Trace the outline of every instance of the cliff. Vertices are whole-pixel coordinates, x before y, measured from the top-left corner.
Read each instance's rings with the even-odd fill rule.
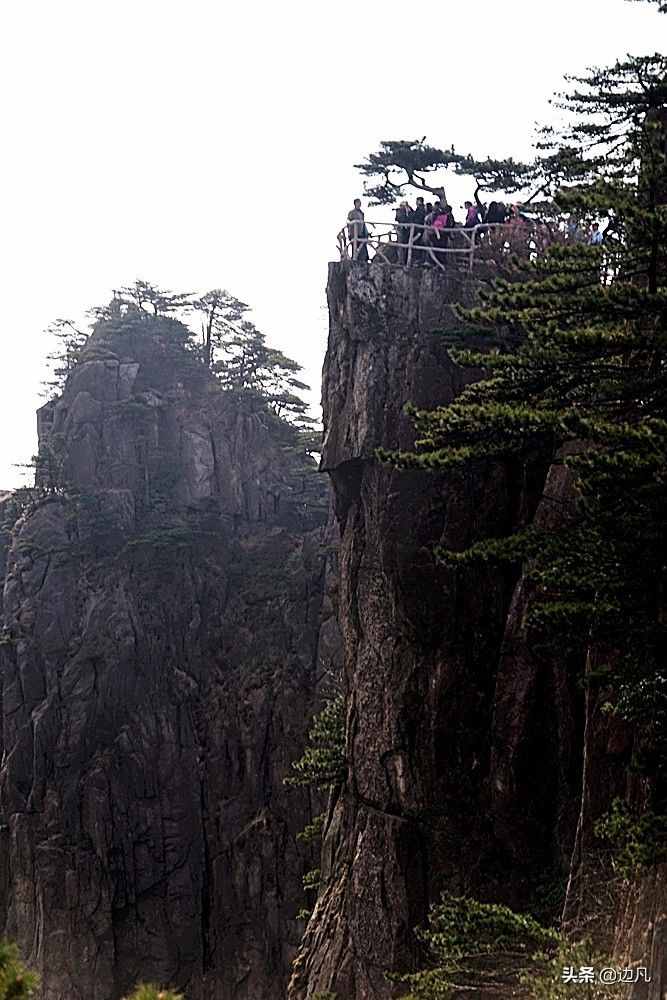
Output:
[[[531,523],[551,528],[571,516],[575,496],[566,466],[559,461],[481,461],[464,473],[398,471],[376,460],[376,447],[411,449],[415,435],[403,404],[431,407],[452,400],[475,374],[457,367],[447,349],[461,325],[451,306],[474,301],[476,286],[455,272],[337,264],[329,272],[330,333],[323,383],[325,434],[321,462],[332,483],[336,525],[329,519],[325,476],[317,477],[286,427],[249,394],[225,392],[192,352],[180,323],[132,314],[97,327],[58,399],[39,410],[42,498],[21,508],[15,496],[0,494],[2,757],[0,776],[0,921],[44,980],[40,1000],[119,1000],[140,977],[186,989],[188,1000],[315,1000],[318,994],[344,1000],[386,1000],[396,994],[385,974],[424,965],[415,931],[444,888],[553,918],[562,908],[567,926],[594,932],[620,965],[644,964],[654,977],[631,990],[632,1000],[662,1000],[667,981],[666,866],[648,868],[633,882],[615,877],[594,835],[595,823],[617,796],[641,806],[647,785],[631,771],[637,734],[605,713],[605,678],[581,685],[597,658],[534,643],[524,624],[533,596],[530,576],[489,565],[450,569],[435,561],[436,545],[454,548]],[[283,786],[324,694],[322,679],[337,671],[343,642],[348,779],[328,800],[318,900],[304,935],[302,875],[318,862],[294,838],[323,806],[316,795]]]
[[[4,502],[3,565],[1,833],[0,910],[4,932],[18,941],[25,959],[42,976],[41,1000],[119,1000],[140,977],[187,989],[188,1000],[271,1000],[281,992],[304,925],[295,916],[303,904],[301,877],[310,864],[294,837],[319,809],[306,792],[284,788],[283,779],[303,748],[305,732],[318,703],[318,678],[337,654],[337,627],[327,583],[327,486],[299,455],[284,426],[251,398],[223,391],[188,348],[185,329],[173,320],[131,315],[97,327],[58,400],[41,408],[38,417],[43,480],[55,488],[17,518]]]
[[[331,264],[329,275],[330,336],[322,383],[325,431],[322,465],[331,477],[341,535],[340,609],[345,654],[348,778],[329,806],[322,859],[322,888],[298,957],[289,990],[290,1000],[313,1000],[317,993],[331,991],[341,1000],[384,1000],[396,994],[384,974],[425,964],[413,932],[444,889],[555,916],[567,893],[566,915],[581,924],[607,904],[604,929],[620,963],[642,963],[653,970],[654,983],[638,985],[633,996],[660,1000],[665,980],[665,873],[650,871],[640,885],[609,886],[609,892],[586,899],[584,889],[609,871],[591,864],[592,825],[617,794],[627,794],[627,766],[633,740],[603,715],[604,691],[593,686],[584,698],[581,658],[534,647],[526,634],[523,615],[532,598],[529,580],[496,567],[452,571],[435,562],[433,551],[438,543],[457,550],[481,537],[499,535],[532,522],[546,526],[568,517],[573,501],[571,481],[563,464],[479,462],[472,472],[451,474],[398,471],[376,461],[376,447],[410,449],[415,437],[403,404],[429,407],[453,400],[464,384],[464,373],[449,359],[447,333],[460,327],[451,303],[470,304],[476,292],[473,283],[429,270]]]

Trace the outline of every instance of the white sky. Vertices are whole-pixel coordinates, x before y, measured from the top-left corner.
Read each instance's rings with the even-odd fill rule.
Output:
[[[56,316],[79,317],[88,306],[108,301],[112,288],[141,277],[178,291],[225,287],[255,307],[254,318],[271,342],[302,363],[316,401],[326,340],[325,286],[327,261],[335,258],[335,235],[362,184],[353,166],[384,139],[427,137],[432,144],[479,154],[529,156],[534,121],[549,119],[548,99],[565,74],[624,56],[664,49],[667,18],[644,5],[615,0],[446,0],[407,5],[397,0],[281,0],[0,0],[0,233],[0,489],[23,481],[15,466],[35,452],[35,415],[49,342],[41,331]],[[469,194],[466,184],[453,202]]]

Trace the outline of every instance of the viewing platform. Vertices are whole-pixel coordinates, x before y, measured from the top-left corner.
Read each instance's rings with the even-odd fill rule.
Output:
[[[443,270],[454,269],[472,272],[477,262],[489,263],[495,260],[507,259],[511,255],[534,260],[543,255],[553,244],[563,245],[572,242],[563,228],[522,218],[518,220],[499,224],[480,224],[470,228],[460,227],[438,229],[431,225],[364,220],[349,220],[336,236],[341,260],[363,262],[373,261],[402,266],[432,266]]]

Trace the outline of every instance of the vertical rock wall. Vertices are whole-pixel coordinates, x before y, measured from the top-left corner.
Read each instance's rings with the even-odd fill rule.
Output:
[[[530,663],[498,670],[501,649],[512,655],[504,638],[515,581],[510,574],[472,570],[457,576],[434,562],[433,548],[442,541],[455,549],[487,534],[501,534],[533,516],[547,470],[481,463],[473,474],[452,475],[399,472],[377,462],[375,448],[411,448],[414,439],[411,420],[402,412],[406,401],[426,408],[453,399],[470,377],[449,360],[447,334],[461,327],[451,303],[471,303],[474,289],[462,279],[427,270],[331,265],[329,278],[330,336],[323,383],[325,426],[323,465],[331,476],[341,531],[341,610],[348,703],[349,779],[331,813],[324,853],[324,885],[298,960],[289,995],[297,1000],[331,989],[343,1000],[378,1000],[392,995],[384,972],[409,967],[417,957],[412,931],[443,887],[500,895],[519,905],[531,888],[533,872],[557,863],[570,847],[552,836],[554,813],[577,788],[577,766],[561,766],[562,789],[547,797],[534,753],[541,739],[539,767],[556,769],[560,727],[573,725],[568,681],[536,680]],[[523,831],[520,850],[514,842],[513,826]],[[526,793],[536,793],[527,811]]]
[[[19,941],[25,959],[42,974],[41,1000],[119,1000],[140,977],[187,989],[188,1000],[272,1000],[284,991],[289,965],[304,926],[295,917],[303,904],[301,878],[309,864],[294,837],[318,809],[305,792],[284,788],[283,779],[303,747],[306,729],[317,704],[321,626],[327,658],[337,657],[337,626],[325,591],[327,503],[324,480],[306,474],[281,438],[280,426],[241,398],[222,393],[213,378],[183,347],[183,329],[171,321],[130,318],[98,327],[59,401],[39,411],[40,447],[69,489],[42,501],[5,534],[2,666],[3,752],[0,776],[1,912],[5,932]]]
[[[598,816],[623,789],[629,744],[599,722],[589,729],[581,684],[582,661],[565,652],[558,658],[531,643],[523,621],[532,597],[531,582],[495,568],[451,572],[434,562],[434,546],[461,548],[480,537],[500,535],[528,523],[554,526],[570,516],[574,500],[568,469],[562,464],[481,463],[464,473],[435,475],[394,470],[375,459],[375,448],[410,449],[414,442],[412,424],[402,410],[407,401],[426,408],[453,400],[464,385],[464,373],[448,357],[448,335],[460,328],[452,303],[470,304],[476,292],[472,282],[428,270],[334,264],[329,273],[330,332],[323,387],[325,439],[322,463],[332,480],[341,535],[341,623],[344,640],[349,775],[329,810],[322,861],[322,890],[299,953],[289,991],[290,1000],[311,1000],[318,991],[333,991],[340,1000],[384,1000],[395,994],[384,973],[423,964],[413,933],[443,888],[519,907],[564,897],[584,802],[594,797]],[[609,925],[630,930],[616,955],[659,968],[665,917],[664,878],[653,872],[638,900],[610,895]],[[589,761],[582,795],[583,759]],[[662,997],[655,985],[650,999]]]

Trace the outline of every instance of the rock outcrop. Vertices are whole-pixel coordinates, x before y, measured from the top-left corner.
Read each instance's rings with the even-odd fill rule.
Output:
[[[471,304],[476,288],[460,277],[427,270],[333,264],[329,274],[330,335],[323,382],[325,435],[322,464],[331,477],[341,535],[341,623],[344,640],[347,705],[348,779],[329,806],[322,859],[322,888],[298,957],[289,990],[290,1000],[311,1000],[319,992],[332,991],[339,1000],[384,1000],[397,994],[384,974],[424,964],[413,932],[444,889],[534,910],[540,896],[553,909],[564,897],[572,862],[576,869],[582,802],[594,794],[598,816],[619,790],[628,748],[599,726],[594,747],[581,683],[582,658],[565,650],[558,658],[529,642],[524,614],[531,601],[531,582],[496,567],[449,570],[434,561],[434,548],[441,543],[452,549],[531,523],[550,525],[568,517],[574,500],[569,475],[563,464],[481,462],[470,472],[453,474],[398,471],[377,461],[376,448],[409,449],[414,445],[413,425],[402,409],[407,401],[425,409],[454,399],[469,377],[448,356],[448,341],[461,326],[451,304]],[[611,895],[619,959],[652,965],[658,976],[665,929],[664,874],[647,875],[643,901]],[[662,997],[660,984],[636,997]],[[626,927],[622,950],[617,940],[620,927]]]
[[[311,864],[294,837],[320,807],[303,791],[284,788],[283,779],[302,750],[323,667],[337,657],[337,625],[325,584],[328,546],[326,484],[299,457],[279,421],[242,395],[221,392],[216,380],[187,349],[184,329],[175,321],[130,315],[97,327],[58,401],[44,406],[38,416],[43,481],[67,485],[33,505],[2,538],[5,550],[2,647],[1,912],[5,932],[18,941],[24,957],[42,976],[41,1000],[118,1000],[141,978],[187,989],[188,1000],[273,1000],[284,992],[289,966],[302,932],[302,875]]]
[[[0,571],[2,575],[2,760],[0,776],[0,921],[44,979],[41,1000],[119,1000],[139,977],[186,989],[188,1000],[310,1000],[387,1000],[398,993],[385,974],[419,967],[424,958],[414,931],[444,889],[553,915],[562,901],[567,926],[595,929],[621,964],[646,965],[654,978],[633,988],[632,1000],[662,1000],[667,980],[667,885],[664,865],[619,886],[594,838],[595,822],[618,796],[641,805],[647,789],[629,770],[636,735],[605,713],[604,679],[582,686],[583,654],[536,643],[525,625],[534,585],[529,575],[492,565],[449,569],[433,557],[438,544],[453,549],[530,524],[554,526],[572,516],[575,498],[567,466],[540,459],[479,462],[466,472],[400,472],[376,459],[376,448],[412,449],[415,432],[403,404],[427,408],[453,400],[475,373],[457,367],[447,349],[461,326],[452,305],[473,303],[475,284],[456,271],[334,264],[329,275],[330,335],[323,382],[325,433],[321,465],[332,481],[336,525],[329,516],[325,485],[300,458],[284,426],[249,397],[225,392],[188,349],[180,324],[131,315],[97,327],[60,399],[39,411],[41,483],[52,492],[17,516],[17,498],[0,495]],[[330,797],[325,819],[319,899],[303,935],[301,876],[316,863],[294,837],[324,806],[315,795],[283,787],[321,698],[320,679],[338,668],[343,641],[348,778]]]

